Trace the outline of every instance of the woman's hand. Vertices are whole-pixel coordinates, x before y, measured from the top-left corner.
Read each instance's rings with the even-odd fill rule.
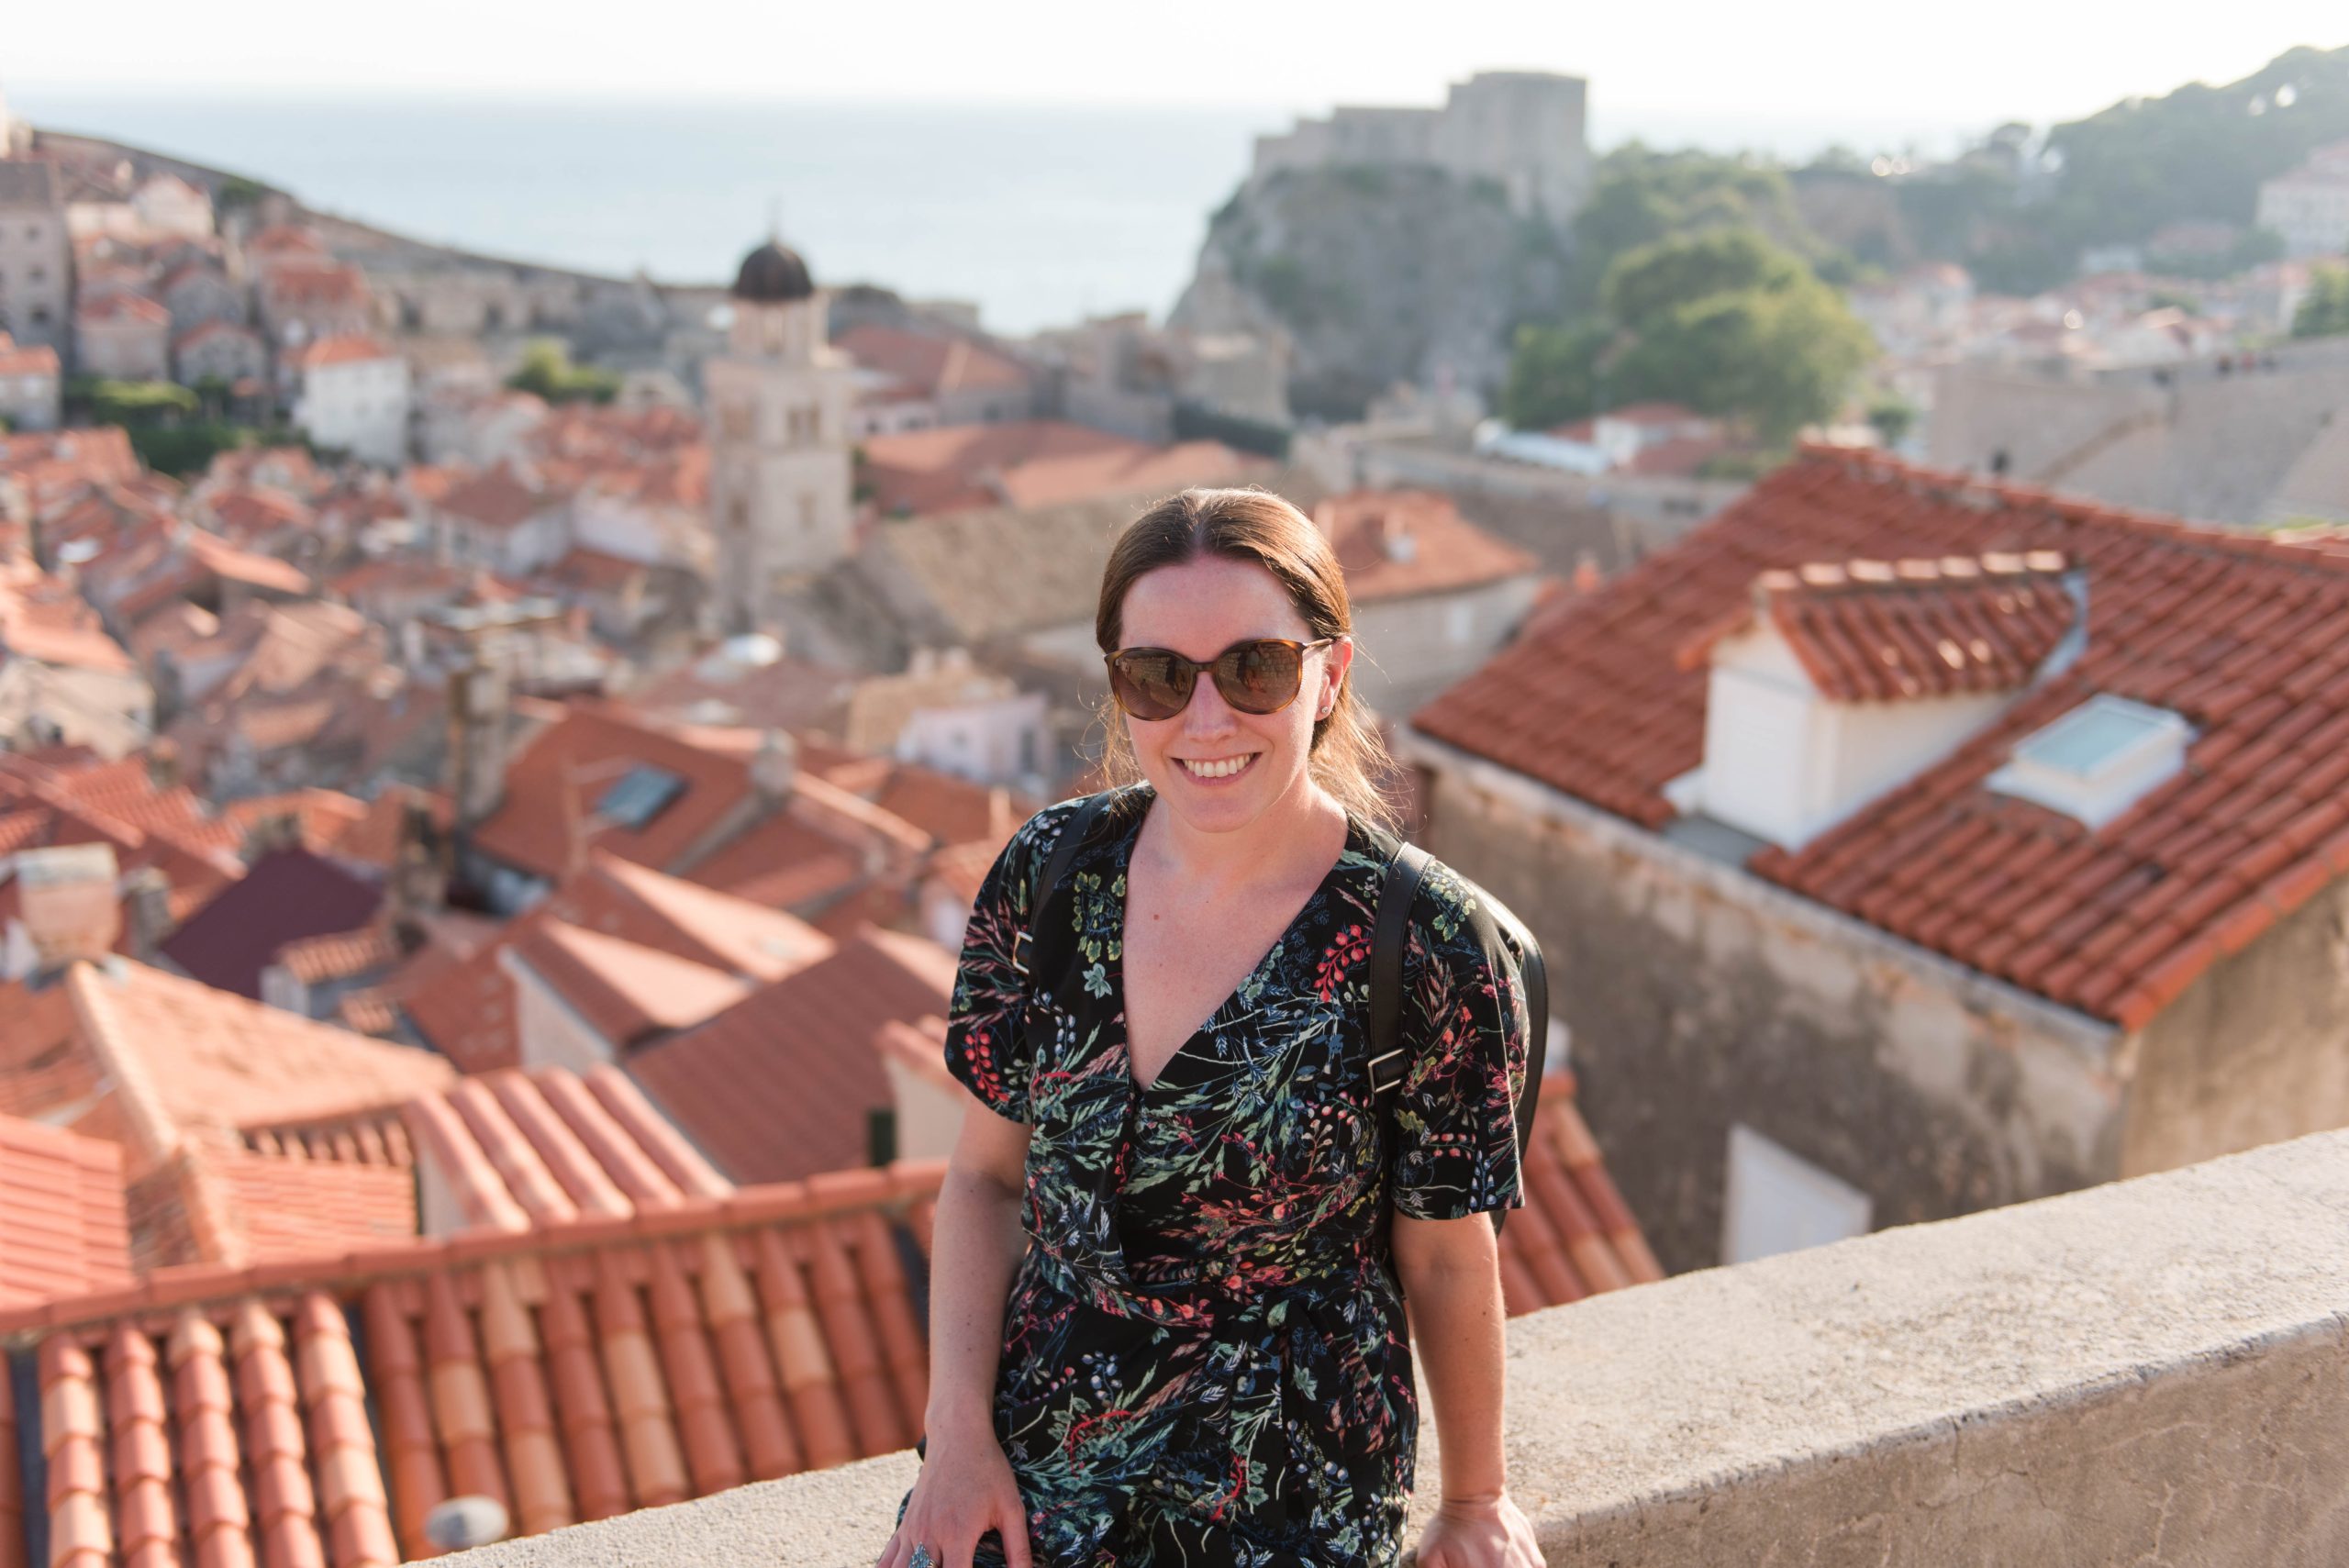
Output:
[[[990,1528],[999,1532],[1008,1568],[1031,1568],[1024,1506],[1011,1467],[991,1429],[975,1429],[967,1432],[930,1433],[926,1443],[926,1457],[897,1526],[875,1563],[875,1568],[907,1568],[916,1544],[929,1546],[930,1568],[971,1568],[975,1544]]]
[[[1546,1561],[1538,1546],[1531,1523],[1505,1492],[1487,1498],[1442,1501],[1420,1536],[1416,1553],[1419,1568],[1546,1568]]]

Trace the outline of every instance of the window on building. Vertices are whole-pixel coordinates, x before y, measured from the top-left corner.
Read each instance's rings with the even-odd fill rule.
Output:
[[[751,410],[746,403],[729,401],[719,408],[720,433],[727,439],[739,441],[750,439],[751,428]]]
[[[1723,1224],[1722,1262],[1734,1263],[1820,1245],[1868,1232],[1872,1220],[1872,1201],[1865,1193],[1795,1154],[1740,1122],[1731,1128]]]
[[[749,526],[749,516],[746,499],[738,496],[731,500],[728,512],[729,526],[736,533],[746,531]]]
[[[812,495],[803,494],[798,497],[799,528],[803,536],[812,535],[816,526],[816,502]]]

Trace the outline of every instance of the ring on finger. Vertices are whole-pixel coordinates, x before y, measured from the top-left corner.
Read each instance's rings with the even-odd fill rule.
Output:
[[[936,1568],[935,1559],[928,1544],[918,1543],[913,1547],[906,1568]]]

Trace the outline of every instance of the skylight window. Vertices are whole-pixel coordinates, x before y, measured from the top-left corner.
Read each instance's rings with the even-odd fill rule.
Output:
[[[633,830],[640,829],[685,791],[685,780],[677,774],[654,765],[639,763],[615,781],[598,798],[593,809],[597,816],[617,826]]]
[[[2103,826],[2181,770],[2196,731],[2177,714],[2117,696],[2099,695],[2017,743],[2011,761],[1987,780],[1988,788],[2035,802],[2075,817],[2092,828]]]

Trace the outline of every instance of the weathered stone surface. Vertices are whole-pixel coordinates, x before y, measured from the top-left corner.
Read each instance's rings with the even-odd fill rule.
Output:
[[[1518,1319],[1509,1326],[1508,1451],[1513,1491],[1537,1524],[1553,1568],[1697,1568],[1700,1565],[2056,1565],[2331,1564],[2349,1558],[2349,1135],[2334,1131],[2137,1180],[1638,1287]],[[463,1568],[780,1563],[861,1568],[876,1558],[915,1462],[905,1453],[444,1559]],[[1427,1494],[1439,1475],[1431,1434],[1420,1462]]]
[[[1547,221],[1513,215],[1497,183],[1460,180],[1436,168],[1338,167],[1282,172],[1257,190],[1241,192],[1211,222],[1196,278],[1170,317],[1174,325],[1200,331],[1258,330],[1275,323],[1293,338],[1290,402],[1300,414],[1358,418],[1364,403],[1398,381],[1494,388],[1505,378],[1516,324],[1553,312],[1564,275],[1564,240]]]

